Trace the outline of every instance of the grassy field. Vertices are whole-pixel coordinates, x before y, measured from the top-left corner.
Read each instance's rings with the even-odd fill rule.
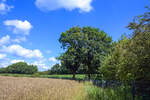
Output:
[[[81,82],[73,80],[58,79],[44,78],[33,78],[30,76],[18,77],[20,76],[15,77],[9,76],[0,76],[0,100],[132,100],[131,90],[129,89],[126,90],[126,94],[123,87],[111,88],[102,88],[95,86],[93,86],[92,82]],[[135,100],[143,100],[138,97],[136,97]]]
[[[72,75],[41,75],[37,73],[37,74],[30,75],[26,74],[11,74],[3,73],[5,74],[0,74],[0,76],[6,76],[19,77],[33,77],[46,78],[51,78],[64,79],[72,79]],[[76,77],[77,80],[84,80],[86,77],[86,75],[77,74]]]
[[[0,100],[84,100],[85,95],[84,92],[84,85],[81,83],[76,82],[78,81],[68,80],[57,79],[39,78],[35,78],[17,77],[12,77],[0,76]]]

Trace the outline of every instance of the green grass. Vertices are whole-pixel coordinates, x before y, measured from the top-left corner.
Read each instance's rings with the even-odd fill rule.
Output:
[[[128,87],[126,87],[126,92],[123,86],[118,87],[114,88],[105,88],[93,86],[92,83],[87,82],[86,84],[85,82],[86,89],[85,87],[86,95],[86,99],[84,100],[132,100],[132,98],[131,89]],[[142,99],[136,96],[136,99],[134,100],[142,100]]]
[[[92,82],[85,82],[84,85],[85,89],[84,87],[84,91],[86,95],[84,99],[83,98],[82,95],[80,96],[82,97],[78,96],[80,97],[77,99],[79,100],[132,100],[131,89],[128,87],[126,87],[126,88],[122,86],[113,88],[104,88],[98,87],[93,85]],[[46,78],[50,78],[65,79],[72,79],[72,75],[41,75],[38,73],[32,75],[24,74],[0,74],[0,76],[4,76],[19,77],[33,77]],[[86,75],[77,74],[76,77],[77,80],[84,80],[86,77]],[[137,96],[135,100],[143,100],[141,99],[138,97]],[[82,98],[82,99],[79,99],[79,98]],[[82,93],[81,94],[84,94]]]
[[[52,78],[65,79],[72,79],[72,75],[41,75],[37,73],[32,75],[26,74],[11,74],[3,73],[5,74],[0,74],[0,76],[6,76],[19,77],[33,77],[46,78]],[[86,77],[86,75],[77,74],[76,77],[77,80],[84,80]]]

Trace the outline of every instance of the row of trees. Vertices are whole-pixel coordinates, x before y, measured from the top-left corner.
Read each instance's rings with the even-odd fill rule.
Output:
[[[59,74],[57,75],[66,74],[72,74],[72,71],[71,73],[70,69],[67,68],[67,67],[60,64],[55,64],[54,67],[53,65],[51,69],[46,72],[51,75],[52,74]],[[87,72],[86,68],[84,67],[82,66],[84,65],[80,65],[79,69],[75,72],[78,74],[86,74]],[[41,72],[40,71],[40,73],[41,73]]]
[[[61,65],[65,66],[67,68],[66,69],[70,70],[73,75],[73,78],[75,78],[75,74],[77,73],[78,69],[82,68],[85,69],[85,74],[87,73],[88,74],[88,78],[90,79],[92,74],[97,74],[101,79],[106,80],[115,80],[123,82],[128,84],[132,82],[134,84],[135,84],[137,94],[146,94],[150,96],[150,85],[149,87],[150,81],[150,12],[147,12],[142,15],[136,17],[128,26],[129,30],[132,30],[132,35],[128,36],[122,36],[121,40],[117,42],[113,42],[111,37],[110,37],[103,31],[98,30],[100,29],[89,27],[84,27],[82,28],[78,26],[77,27],[73,27],[68,30],[67,31],[62,33],[60,38],[59,41],[62,45],[62,47],[65,52],[57,59],[61,60]]]
[[[138,94],[146,94],[150,96],[150,72],[150,12],[147,12],[143,15],[137,16],[134,20],[134,21],[129,24],[128,27],[131,30],[133,30],[133,34],[129,38],[125,37],[124,37],[115,45],[113,50],[111,52],[105,59],[102,65],[99,69],[101,75],[103,79],[108,80],[117,80],[125,82],[131,82],[131,81],[135,84],[136,88]]]
[[[9,67],[3,68],[0,69],[0,73],[10,73],[23,74],[33,74],[37,72],[38,70],[37,66],[31,65],[26,64],[28,63],[23,62],[19,62],[14,64],[7,66]]]

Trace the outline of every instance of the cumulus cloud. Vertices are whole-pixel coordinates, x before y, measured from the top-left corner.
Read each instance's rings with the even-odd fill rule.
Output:
[[[1,38],[0,39],[0,45],[2,45],[6,44],[10,42],[10,37],[11,36],[7,35]]]
[[[2,2],[0,2],[0,14],[5,14],[11,10],[11,9],[15,7],[11,6],[10,6],[5,3],[5,0],[2,0]]]
[[[10,63],[12,64],[20,62],[26,62],[23,60],[18,60],[14,59],[16,60],[11,60]]]
[[[22,57],[27,58],[43,58],[43,56],[41,52],[39,52],[41,51],[37,49],[33,50],[27,49],[22,47],[22,46],[15,44],[17,45],[11,45],[7,47],[5,46],[4,45],[1,51],[7,53]]]
[[[57,59],[55,57],[51,57],[50,56],[49,61],[53,62],[57,62]]]
[[[5,58],[7,55],[5,54],[0,54],[0,60]]]
[[[30,31],[32,28],[32,26],[30,22],[26,20],[25,21],[17,20],[6,20],[5,22],[4,20],[4,25],[12,27],[14,33],[19,34],[19,33],[22,34],[23,32],[24,35],[28,35]]]
[[[37,7],[43,11],[50,11],[59,9],[63,8],[67,10],[71,11],[75,9],[79,9],[81,13],[82,12],[89,12],[93,9],[92,8],[91,4],[93,0],[36,0],[35,4],[36,4]]]

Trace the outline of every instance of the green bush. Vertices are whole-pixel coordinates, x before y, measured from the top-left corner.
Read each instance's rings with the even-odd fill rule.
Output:
[[[104,88],[91,85],[93,84],[91,83],[86,83],[85,86],[86,86],[85,90],[86,88],[86,93],[87,95],[85,100],[132,100],[132,98],[131,89],[127,86],[128,87],[120,86],[112,88],[108,87],[109,88]],[[135,100],[142,100],[141,98],[136,96]]]

